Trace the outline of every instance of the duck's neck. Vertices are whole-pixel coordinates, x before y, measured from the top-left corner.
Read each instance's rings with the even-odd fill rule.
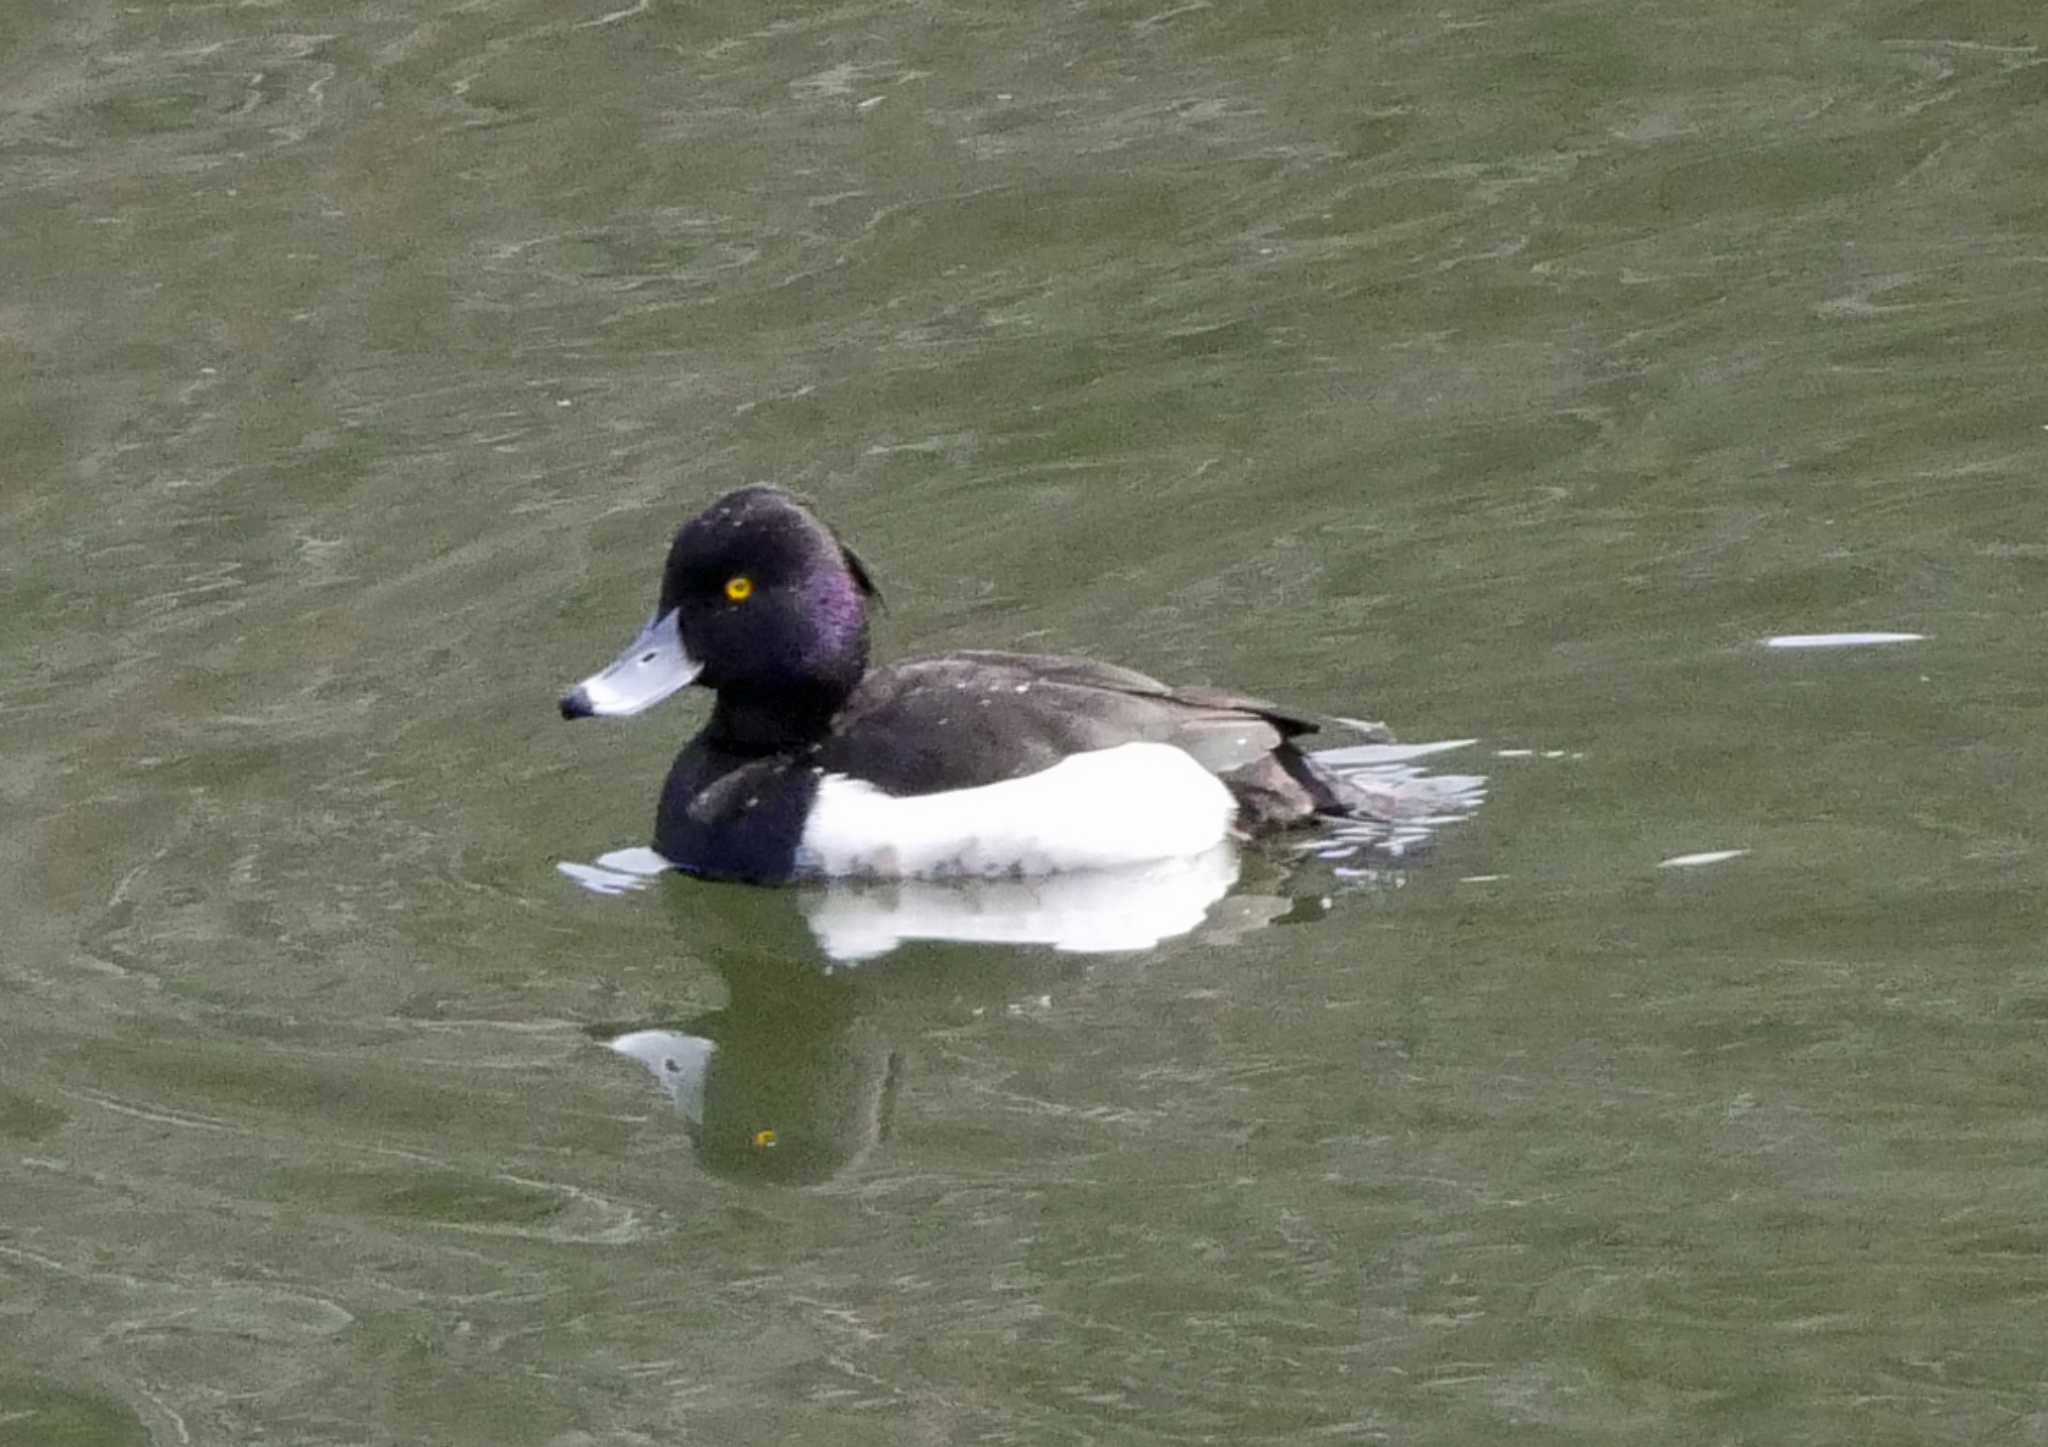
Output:
[[[721,688],[705,731],[707,739],[726,752],[750,757],[800,748],[825,738],[849,691],[837,686],[797,690],[779,689],[766,693]]]

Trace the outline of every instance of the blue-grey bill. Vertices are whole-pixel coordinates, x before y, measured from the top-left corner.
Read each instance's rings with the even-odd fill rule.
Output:
[[[676,612],[656,616],[609,666],[579,683],[559,700],[564,718],[595,716],[628,716],[639,713],[691,683],[703,666],[687,654],[680,638]]]

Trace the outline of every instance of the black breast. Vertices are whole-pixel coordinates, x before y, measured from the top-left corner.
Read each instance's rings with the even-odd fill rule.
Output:
[[[656,822],[655,849],[680,870],[705,877],[764,883],[783,883],[794,877],[796,853],[818,785],[818,775],[808,758],[783,755],[749,758],[738,757],[707,745],[701,736],[678,756],[664,785]]]

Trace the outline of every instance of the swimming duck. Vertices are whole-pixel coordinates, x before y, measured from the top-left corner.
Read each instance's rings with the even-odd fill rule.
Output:
[[[635,715],[691,683],[714,692],[710,718],[671,765],[656,812],[654,849],[675,867],[697,876],[768,884],[815,878],[1035,875],[1197,855],[1231,837],[1267,834],[1361,809],[1362,799],[1296,744],[1318,721],[1254,698],[1205,687],[1174,687],[1128,669],[1083,658],[970,650],[869,666],[869,610],[878,593],[864,562],[790,492],[763,484],[726,493],[681,527],[670,546],[652,619],[619,658],[560,697],[563,718]]]

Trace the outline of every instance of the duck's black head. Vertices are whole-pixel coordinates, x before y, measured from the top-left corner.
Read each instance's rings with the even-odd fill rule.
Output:
[[[836,709],[865,673],[868,657],[868,606],[876,591],[861,561],[788,492],[762,484],[727,493],[681,527],[670,546],[655,614],[646,629],[609,668],[585,680],[560,700],[564,717],[636,713],[692,681],[719,692],[721,713],[764,711],[809,716]]]
[[[657,617],[675,612],[685,653],[702,665],[696,682],[722,692],[828,688],[843,694],[859,682],[868,658],[868,599],[876,593],[863,563],[788,492],[764,484],[727,493],[677,531],[665,564]]]

